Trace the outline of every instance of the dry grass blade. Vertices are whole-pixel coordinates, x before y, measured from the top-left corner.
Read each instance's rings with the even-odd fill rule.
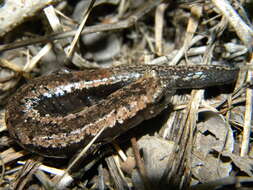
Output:
[[[253,31],[252,26],[248,26],[241,18],[238,14],[230,4],[230,2],[226,0],[212,0],[213,4],[221,11],[223,17],[224,16],[226,18],[235,30],[237,34],[242,41],[248,48],[252,48],[253,36]]]
[[[162,179],[163,183],[166,182],[171,186],[177,188],[183,189],[187,187],[189,185],[189,181],[191,174],[191,153],[193,145],[193,137],[196,126],[197,116],[198,112],[198,108],[200,104],[200,102],[203,96],[203,91],[193,91],[192,94],[192,98],[187,107],[186,112],[186,113],[180,123],[181,126],[177,135],[176,136],[177,139],[175,140],[178,147],[175,147],[175,155],[174,159],[173,156],[168,163],[168,167],[166,171],[165,171]],[[176,177],[178,175],[183,176],[185,177],[181,178]]]
[[[25,165],[19,173],[19,177],[18,175],[17,180],[15,184],[14,185],[13,189],[17,190],[21,190],[24,189],[25,185],[32,179],[32,175],[36,172],[40,164],[41,163],[32,160],[28,160]]]
[[[251,130],[252,112],[252,108],[253,104],[252,100],[253,94],[253,90],[249,88],[247,88],[246,91],[246,104],[245,115],[245,119],[243,129],[243,136],[242,140],[241,151],[240,155],[243,156],[247,156],[248,154],[249,148],[250,136]],[[247,76],[247,82],[251,82],[253,77],[252,78],[253,73],[252,71],[248,71]],[[251,54],[251,58],[250,63],[251,65],[253,62],[252,58],[253,58]]]
[[[156,49],[157,53],[159,56],[163,54],[162,42],[163,36],[162,38],[163,33],[164,23],[164,13],[166,9],[167,5],[168,4],[163,3],[156,8],[156,12],[155,23],[156,25],[155,30],[156,28],[155,35]]]
[[[100,32],[117,30],[131,27],[133,25],[144,15],[147,13],[158,4],[164,0],[159,0],[152,3],[145,3],[145,5],[140,7],[140,9],[139,9],[129,17],[127,19],[120,21],[116,23],[108,24],[101,24],[93,26],[87,27],[82,31],[82,34],[87,34],[96,32]],[[76,35],[77,30],[69,30],[71,31],[67,31],[56,33],[49,35],[35,38],[18,42],[8,44],[0,45],[0,52],[25,46],[38,43],[42,43],[51,42],[55,40],[62,39]]]
[[[196,32],[198,25],[198,23],[202,13],[202,7],[198,6],[193,6],[191,9],[191,13],[192,13],[187,26],[187,29],[185,37],[183,46],[182,47],[174,58],[171,62],[170,64],[172,65],[176,65],[186,52],[190,46],[191,42],[195,32]]]
[[[142,160],[140,154],[136,139],[134,136],[132,139],[131,137],[131,142],[133,149],[135,159],[138,171],[143,181],[143,182],[145,189],[150,190],[153,188],[149,181],[146,169]]]
[[[75,158],[71,163],[70,163],[65,171],[64,175],[63,175],[54,183],[56,184],[55,187],[57,187],[60,182],[69,172],[72,168],[81,158],[85,156],[86,152],[91,148],[92,144],[94,144],[94,143],[99,137],[106,128],[107,127],[105,127],[101,129],[98,134],[97,133],[95,137],[94,135],[94,137],[83,149]]]
[[[106,162],[108,166],[110,174],[110,176],[111,174],[114,181],[115,185],[118,190],[125,190],[130,189],[129,185],[128,185],[126,180],[119,167],[119,166],[116,161],[115,157],[111,156],[111,157],[106,158]]]
[[[45,1],[37,0],[28,0],[24,1],[8,0],[9,1],[5,1],[4,5],[5,6],[0,9],[0,18],[1,22],[0,29],[0,36],[2,36],[11,30],[19,24],[25,21],[26,18],[30,17],[35,15],[37,11],[49,5],[50,4],[54,4],[58,2],[60,2],[60,0],[43,0]]]
[[[78,29],[70,46],[70,48],[67,54],[68,59],[69,58],[72,56],[74,49],[74,48],[82,31],[87,20],[90,13],[95,2],[95,0],[91,0],[89,5],[87,9],[86,10],[84,17],[79,27],[78,28]]]

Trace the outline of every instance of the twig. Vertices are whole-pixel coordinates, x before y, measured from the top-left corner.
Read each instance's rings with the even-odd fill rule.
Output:
[[[156,47],[156,51],[158,55],[162,55],[163,51],[162,46],[163,43],[162,42],[163,31],[164,25],[164,13],[167,7],[167,4],[163,3],[156,8],[155,25],[155,37]]]
[[[245,23],[234,9],[227,0],[212,0],[213,4],[220,10],[222,14],[228,21],[235,30],[238,36],[247,47],[250,48],[252,47],[253,39],[253,32],[252,28]]]
[[[0,27],[0,36],[4,35],[15,27],[19,24],[25,21],[25,19],[32,16],[39,10],[49,5],[49,4],[53,4],[61,1],[63,0],[27,0],[23,1],[11,0],[7,0],[9,1],[5,1],[4,6],[0,8],[0,18],[1,22]]]
[[[58,185],[65,176],[69,174],[68,173],[77,162],[81,159],[94,143],[100,136],[102,133],[106,128],[107,127],[103,127],[96,136],[92,138],[92,139],[85,147],[69,165],[65,171],[65,173],[61,176],[59,180],[56,181],[56,186],[58,186]]]
[[[240,155],[242,156],[246,156],[248,154],[249,148],[250,133],[251,129],[252,110],[252,106],[253,102],[252,103],[253,90],[249,88],[247,88],[246,91],[246,97],[245,114],[243,130],[242,144],[241,149]],[[253,72],[249,70],[247,74],[247,82],[251,82],[253,77]],[[251,58],[250,63],[253,63],[253,56],[251,53]]]
[[[191,9],[191,16],[188,22],[187,29],[185,37],[183,46],[182,47],[174,58],[171,62],[171,65],[174,65],[178,63],[179,61],[183,56],[190,46],[192,40],[195,32],[196,32],[198,25],[199,20],[202,14],[202,7],[197,6],[193,6]]]
[[[78,28],[73,40],[70,46],[70,48],[68,52],[67,53],[67,57],[70,58],[72,56],[74,48],[80,36],[86,22],[90,13],[95,2],[95,0],[91,0],[91,1],[87,9],[86,10],[84,17],[81,23]]]
[[[159,0],[152,2],[148,2],[129,17],[127,19],[120,21],[116,23],[108,24],[101,24],[94,26],[86,27],[82,32],[82,34],[87,34],[97,32],[110,31],[122,29],[130,27],[138,21],[141,17],[147,13],[152,9],[163,1],[164,0]],[[14,42],[9,44],[0,45],[0,52],[21,47],[38,43],[43,43],[52,42],[52,41],[61,39],[74,36],[76,34],[77,30],[69,30],[71,31],[66,31],[57,33],[53,33],[53,34],[41,37],[31,39],[27,40],[22,40],[18,42]]]
[[[132,147],[133,149],[134,155],[136,162],[137,168],[142,180],[143,180],[143,182],[145,189],[150,190],[152,189],[152,187],[148,178],[146,169],[145,168],[145,167],[140,155],[138,145],[135,137],[132,137],[131,140]]]

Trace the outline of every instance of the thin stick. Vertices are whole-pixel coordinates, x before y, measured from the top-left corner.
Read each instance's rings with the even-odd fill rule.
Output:
[[[247,88],[246,91],[246,97],[245,114],[243,130],[242,144],[241,149],[240,155],[242,156],[246,156],[248,154],[249,148],[250,132],[251,128],[252,110],[252,102],[253,90],[249,88]],[[252,81],[253,76],[253,72],[249,70],[248,73],[247,78],[247,82],[248,82]],[[252,64],[253,60],[253,54],[251,54],[251,59],[250,61]]]
[[[212,0],[212,2],[221,12],[223,16],[227,19],[231,26],[235,29],[236,33],[238,36],[247,47],[250,48],[252,44],[253,40],[253,32],[252,28],[245,23],[234,9],[231,5],[229,1],[225,0]]]
[[[128,28],[135,24],[141,17],[147,13],[152,9],[163,1],[164,0],[158,0],[156,1],[148,2],[129,17],[125,20],[120,21],[116,23],[106,24],[101,24],[84,28],[81,34],[87,34],[97,32],[110,31]],[[51,34],[46,36],[39,37],[27,40],[27,39],[16,42],[10,43],[8,44],[0,45],[0,52],[21,47],[30,45],[38,43],[44,43],[51,42],[55,40],[62,39],[73,36],[76,34],[77,30],[71,30],[67,31],[61,32]]]
[[[140,155],[138,145],[135,137],[132,137],[131,139],[131,143],[133,150],[134,155],[136,162],[137,168],[139,172],[140,176],[143,181],[143,182],[145,189],[150,190],[152,189],[152,187],[149,181],[145,167]]]
[[[65,171],[64,175],[63,175],[59,178],[60,179],[56,181],[56,184],[58,184],[68,173],[71,169],[85,154],[94,142],[99,138],[102,133],[106,128],[107,127],[103,127],[99,132],[85,147],[69,165]]]
[[[95,2],[95,0],[91,0],[91,1],[87,9],[86,10],[84,17],[81,23],[78,28],[78,29],[70,46],[70,48],[68,52],[67,53],[67,57],[70,58],[73,53],[74,48],[80,36],[86,22],[90,13]]]

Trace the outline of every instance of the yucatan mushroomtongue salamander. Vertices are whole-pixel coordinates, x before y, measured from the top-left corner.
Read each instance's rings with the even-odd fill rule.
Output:
[[[104,143],[109,142],[127,130],[137,125],[144,120],[151,118],[155,116],[165,109],[169,101],[169,97],[172,96],[177,89],[192,88],[203,88],[215,85],[221,85],[234,82],[240,69],[223,66],[179,66],[157,65],[124,65],[107,69],[91,69],[80,71],[67,73],[55,74],[39,77],[30,81],[25,85],[19,89],[15,95],[9,99],[6,110],[6,123],[11,136],[24,148],[45,156],[60,157],[67,157],[70,152],[76,151],[87,144],[103,127],[107,127],[95,143]]]

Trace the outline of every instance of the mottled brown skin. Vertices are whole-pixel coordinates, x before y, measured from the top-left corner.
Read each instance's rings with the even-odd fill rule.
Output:
[[[69,153],[74,152],[83,147],[104,127],[107,127],[96,142],[101,144],[109,142],[127,130],[137,125],[144,120],[154,117],[164,109],[169,102],[169,97],[173,94],[176,89],[187,88],[204,88],[209,86],[226,84],[235,81],[239,69],[220,66],[181,66],[176,67],[164,65],[134,65],[130,66],[121,66],[108,69],[90,69],[83,71],[50,75],[37,78],[20,88],[15,95],[10,99],[6,109],[6,123],[11,136],[24,148],[45,156],[60,157],[67,157]]]

